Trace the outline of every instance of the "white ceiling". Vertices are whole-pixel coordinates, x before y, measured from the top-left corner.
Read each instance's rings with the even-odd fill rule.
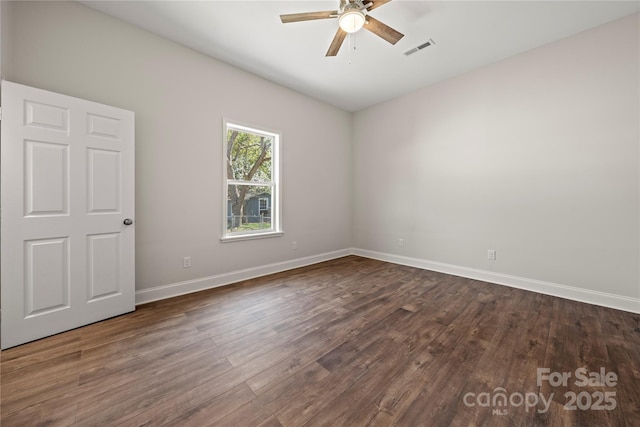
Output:
[[[336,19],[281,24],[279,14],[332,10],[337,9],[338,1],[269,1],[100,1],[86,0],[81,3],[255,74],[348,111],[357,111],[423,87],[640,11],[640,1],[451,1],[395,0],[372,11],[371,15],[406,35],[394,46],[364,29],[355,35],[355,50],[351,50],[347,39],[336,57],[324,57],[338,26]],[[431,39],[435,44],[410,56],[403,53]]]

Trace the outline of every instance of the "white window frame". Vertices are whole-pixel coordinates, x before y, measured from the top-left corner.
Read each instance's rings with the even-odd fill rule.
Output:
[[[229,242],[264,238],[277,237],[284,235],[281,220],[282,215],[281,196],[281,150],[282,138],[280,132],[242,123],[242,122],[223,118],[222,147],[222,180],[223,184],[222,193],[222,227],[221,242]],[[272,153],[272,174],[270,183],[260,182],[250,182],[239,180],[229,180],[227,177],[227,132],[229,128],[235,129],[255,134],[273,138]],[[272,188],[271,199],[271,229],[263,231],[259,230],[255,230],[242,232],[228,233],[227,229],[228,213],[228,185],[250,185],[269,186]]]

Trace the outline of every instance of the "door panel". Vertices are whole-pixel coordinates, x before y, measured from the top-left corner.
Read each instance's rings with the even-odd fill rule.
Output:
[[[114,151],[91,148],[87,150],[88,156],[88,175],[87,179],[88,187],[88,213],[100,213],[109,212],[116,213],[120,212],[120,202],[121,198],[120,193],[121,157],[119,152]]]
[[[134,310],[135,286],[135,225],[125,226],[124,218],[134,218],[134,114],[128,111],[4,81],[2,85],[1,186],[1,261],[2,349]]]
[[[25,140],[25,147],[25,195],[26,207],[25,216],[50,215],[68,215],[68,189],[69,179],[68,146],[61,144]]]
[[[117,233],[110,234],[92,235],[88,236],[88,260],[87,264],[89,269],[88,292],[90,303],[99,299],[114,297],[122,294],[122,286],[120,278],[120,265],[122,264],[120,235]]]
[[[87,127],[89,136],[94,136],[106,138],[112,138],[118,140],[120,139],[120,132],[121,126],[120,119],[115,117],[108,117],[91,114],[87,114],[87,119],[88,125]]]
[[[69,112],[67,108],[53,105],[47,105],[32,101],[25,100],[25,125],[32,127],[39,127],[47,129],[65,132],[67,135],[69,130]]]
[[[68,309],[70,305],[69,298],[70,283],[69,278],[69,238],[64,238],[25,241],[25,298],[24,304],[26,318],[43,315],[55,311]]]

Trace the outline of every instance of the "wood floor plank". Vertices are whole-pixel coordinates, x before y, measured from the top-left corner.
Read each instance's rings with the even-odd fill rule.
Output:
[[[85,398],[79,401],[77,418],[79,423],[102,425],[115,424],[141,413],[210,378],[230,370],[228,361],[213,351],[190,354],[187,349],[179,359],[173,359],[172,363],[157,365],[152,374],[133,383],[129,381],[124,387],[112,387]]]
[[[6,351],[2,353],[2,374],[6,375],[15,370],[23,368],[58,357],[68,354],[77,352],[82,350],[81,339],[80,333],[72,333],[72,331],[67,333],[57,335],[49,338],[44,342],[40,342],[28,343],[15,348],[10,352]]]
[[[402,415],[429,381],[433,374],[433,370],[428,366],[435,361],[436,357],[427,350],[417,352],[416,356],[409,363],[404,366],[401,372],[389,381],[386,387],[381,388],[376,396],[372,399],[375,411],[366,413],[367,424],[374,426],[386,426],[390,425]]]
[[[53,405],[47,402],[34,405],[22,410],[2,417],[2,427],[48,426],[57,427],[65,427],[75,425],[76,419],[76,413],[77,405],[73,404],[66,406]]]
[[[640,425],[640,370],[638,364],[639,359],[635,358],[629,352],[626,344],[615,342],[606,344],[608,357],[606,363],[603,363],[603,367],[608,371],[616,373],[618,380],[617,385],[610,387],[594,387],[595,390],[612,392],[617,393],[615,397],[617,404],[621,406],[620,411],[605,411],[620,424],[624,421],[629,425],[636,426]]]
[[[332,401],[327,404],[319,413],[308,422],[309,425],[330,427],[336,425],[353,426],[363,422],[367,417],[367,412],[371,407],[371,403],[375,398],[381,388],[385,388],[405,367],[413,358],[418,349],[407,345],[405,337],[392,341],[395,350],[383,353],[380,357],[374,357],[375,365],[369,365],[366,372]],[[364,352],[360,355],[368,356]]]
[[[283,408],[288,406],[290,401],[309,390],[313,389],[330,374],[329,372],[316,362],[312,362],[284,380],[275,384],[269,388],[257,391],[258,398],[261,406],[267,409],[270,413],[274,414]]]
[[[317,330],[322,329],[333,320],[339,319],[346,312],[337,310],[327,310],[313,317],[299,316],[296,315],[290,316],[287,326],[282,323],[278,324],[278,331],[273,335],[270,331],[254,341],[248,340],[246,336],[239,344],[244,344],[243,347],[228,355],[227,358],[234,366],[238,366],[278,346],[289,342],[293,342],[298,338]],[[221,351],[227,351],[227,346],[221,346]]]
[[[246,381],[253,391],[257,393],[265,389],[273,387],[283,381],[294,375],[305,368],[317,364],[316,360],[326,351],[324,348],[309,347],[295,353],[276,364],[259,373]],[[324,367],[323,372],[328,372]],[[304,375],[310,375],[306,371]],[[279,394],[279,398],[283,397]]]
[[[78,387],[79,373],[77,368],[82,354],[78,351],[22,368],[1,375],[1,393],[2,397],[1,408],[2,415],[11,414],[52,398]]]
[[[204,372],[194,375],[183,375],[179,381],[172,381],[170,389],[165,389],[163,383],[161,388],[152,394],[153,402],[134,398],[127,408],[121,408],[120,413],[130,414],[136,412],[136,420],[135,424],[139,425],[142,419],[146,420],[143,424],[151,422],[157,415],[172,411],[177,408],[191,407],[194,409],[198,407],[241,384],[245,384],[246,380],[272,365],[277,363],[297,351],[295,347],[289,344],[277,348],[264,354],[248,363],[222,372],[210,373]],[[121,424],[131,417],[111,421]],[[142,408],[148,409],[143,411],[138,409]]]
[[[393,351],[396,343],[388,338],[382,337],[363,349],[362,356],[353,359],[325,378],[314,388],[310,388],[299,394],[276,413],[276,417],[285,425],[296,426],[302,426],[326,407],[329,403],[353,384],[367,371],[369,364],[375,364],[380,363],[380,356],[387,351]]]
[[[119,423],[122,427],[147,425],[152,426],[199,426],[216,425],[217,421],[249,402],[255,399],[255,396],[243,381],[228,390],[217,395],[207,400],[206,395],[193,396],[198,398],[193,400],[184,399],[181,395],[162,404],[154,406],[153,410],[144,412],[135,417],[131,418]]]
[[[215,344],[207,339],[206,335],[193,330],[185,331],[178,328],[177,333],[166,333],[164,338],[159,334],[143,338],[122,340],[116,344],[112,343],[90,348],[82,352],[81,367],[80,384],[98,380],[104,377],[115,375],[123,371],[136,371],[142,369],[146,369],[158,360],[165,360],[175,353],[182,351],[186,348],[190,349],[191,354],[216,348]]]
[[[3,426],[137,426],[142,425],[264,427],[335,426],[629,426],[640,425],[640,315],[439,273],[354,256],[350,256],[226,286],[142,305],[134,312],[0,352],[0,421]],[[548,406],[498,406],[467,405],[466,394],[492,393],[502,389],[509,393],[535,392],[548,399]],[[601,392],[614,393],[616,408],[611,410],[566,409],[567,393],[582,393],[583,404]],[[578,368],[591,372],[611,371],[618,376],[615,386],[599,383],[576,385]],[[538,384],[538,368],[573,375],[566,385],[553,384],[547,379]]]
[[[458,405],[466,391],[466,385],[479,359],[484,353],[486,349],[485,343],[469,335],[464,327],[450,327],[447,331],[437,337],[425,349],[435,358],[425,368],[428,380],[422,387],[415,398],[400,415],[395,421],[400,425],[418,425],[425,420],[429,420],[432,425],[443,425],[455,416]],[[460,333],[456,333],[456,328],[460,329]],[[438,408],[438,412],[434,412],[434,408]]]
[[[257,400],[249,402],[222,418],[215,422],[215,427],[238,427],[245,426],[268,427],[283,427],[277,418],[266,410],[264,408]]]

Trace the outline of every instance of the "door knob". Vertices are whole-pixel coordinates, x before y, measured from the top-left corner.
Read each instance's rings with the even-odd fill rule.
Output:
[[[133,224],[133,220],[128,218],[123,221],[124,225],[131,225]]]

